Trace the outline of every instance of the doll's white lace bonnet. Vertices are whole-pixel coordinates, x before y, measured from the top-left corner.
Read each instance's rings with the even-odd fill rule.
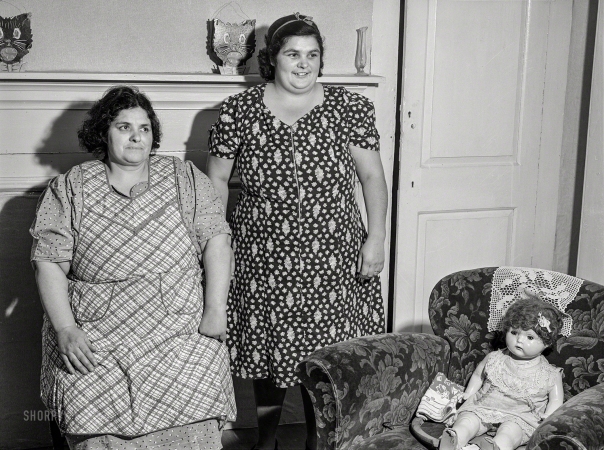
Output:
[[[500,330],[502,317],[509,306],[515,301],[525,297],[527,291],[537,294],[542,300],[551,304],[563,313],[563,326],[560,334],[569,337],[572,327],[572,318],[565,311],[568,304],[574,300],[584,280],[572,276],[542,269],[503,266],[496,269],[492,281],[491,299],[489,312],[488,331]]]

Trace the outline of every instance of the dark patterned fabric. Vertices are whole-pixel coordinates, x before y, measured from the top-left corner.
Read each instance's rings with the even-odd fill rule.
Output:
[[[350,448],[366,450],[382,450],[386,449],[393,450],[425,450],[425,446],[418,442],[408,431],[408,427],[405,427],[383,432],[383,433],[372,436],[362,441],[362,443],[349,447]]]
[[[529,441],[527,448],[543,450],[574,449],[600,450],[604,448],[604,384],[599,384],[580,393],[570,399],[539,426]]]
[[[376,425],[382,418],[378,404],[400,404],[412,397],[419,400],[438,370],[423,374],[415,360],[421,357],[429,367],[434,352],[429,353],[416,344],[427,338],[438,339],[430,334],[385,334],[372,338],[359,339],[328,347],[313,354],[300,365],[300,376],[316,400],[319,442],[324,444],[321,449],[376,448],[381,450],[405,448],[414,449],[417,442],[407,428],[412,417],[404,414],[396,425],[408,424],[392,431]],[[566,307],[573,320],[573,329],[570,338],[560,337],[552,350],[544,354],[550,363],[562,369],[566,403],[539,426],[528,443],[526,449],[603,450],[604,443],[604,286],[585,280],[575,300]],[[438,366],[445,365],[443,370],[452,381],[466,385],[478,363],[491,351],[504,346],[497,333],[488,333],[487,326],[492,277],[496,267],[457,272],[445,277],[437,283],[431,294],[429,305],[429,316],[434,332],[448,342]],[[342,400],[339,411],[336,407],[326,408],[335,388],[344,399],[352,396],[348,387],[360,385],[368,365],[360,363],[378,342],[391,339],[401,342],[400,348],[410,352],[403,355],[376,353],[372,360],[372,367],[388,367],[394,359],[403,362],[396,372],[402,382],[400,389],[383,391],[378,388],[369,395],[364,390],[354,389],[358,393],[352,404]],[[443,426],[425,423],[420,430],[436,438],[440,435]],[[359,414],[359,404],[377,412]],[[418,390],[410,395],[406,389],[408,383]],[[326,420],[324,410],[331,411],[336,416]],[[338,370],[333,370],[334,361],[339,361]],[[427,438],[425,448],[434,448]],[[345,427],[348,436],[342,435]]]
[[[444,340],[436,336],[426,334],[394,333],[354,339],[329,346],[315,352],[298,366],[298,375],[309,392],[313,401],[317,423],[319,449],[365,449],[365,439],[381,434],[393,428],[399,436],[413,443],[408,426],[422,396],[437,373],[444,370],[449,357],[448,346]],[[379,448],[400,448],[396,447],[374,447]]]
[[[299,384],[294,369],[302,358],[316,349],[352,338],[384,332],[384,315],[379,276],[366,281],[355,276],[359,252],[367,236],[355,197],[355,163],[349,148],[350,144],[368,151],[379,151],[379,136],[375,127],[374,107],[367,98],[340,87],[324,86],[324,101],[290,126],[277,119],[262,101],[266,83],[226,99],[211,133],[210,153],[217,157],[235,160],[242,187],[231,221],[236,268],[228,303],[228,344],[234,374],[244,378],[271,378],[280,388]]]

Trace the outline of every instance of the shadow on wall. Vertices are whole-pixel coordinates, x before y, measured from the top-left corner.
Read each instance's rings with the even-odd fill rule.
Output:
[[[186,155],[184,160],[189,160],[197,167],[205,173],[208,155],[208,148],[209,130],[218,118],[218,110],[211,110],[202,110],[198,112],[193,119],[188,139],[184,143]]]
[[[38,198],[46,183],[33,187],[26,192],[0,192],[0,291],[0,388],[2,400],[0,404],[0,448],[30,448],[50,445],[49,415],[39,398],[39,381],[41,357],[41,343],[42,307],[39,300],[33,271],[29,259],[32,239],[28,231],[33,221]],[[65,172],[76,163],[92,158],[88,153],[78,152],[76,131],[90,103],[73,103],[55,120],[46,137],[35,150],[38,163],[45,168],[49,175]]]
[[[194,117],[189,137],[185,143],[185,160],[189,160],[202,171],[206,173],[209,145],[209,131],[218,118],[218,109],[220,105],[218,105],[216,110],[203,110],[198,112]],[[236,203],[240,188],[240,183],[237,175],[235,172],[229,185],[230,191],[229,201],[227,207],[227,217],[230,217]]]

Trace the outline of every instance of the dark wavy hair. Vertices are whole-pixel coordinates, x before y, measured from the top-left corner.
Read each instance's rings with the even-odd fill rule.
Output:
[[[506,311],[502,319],[503,339],[511,328],[526,330],[533,330],[542,340],[546,347],[551,347],[556,341],[563,325],[563,315],[559,310],[549,303],[545,302],[536,296],[531,295],[526,299],[520,299],[513,303]],[[549,327],[550,331],[545,327],[539,326],[539,314],[549,321]]]
[[[100,159],[105,159],[108,151],[107,144],[107,136],[110,125],[122,110],[140,107],[146,111],[151,123],[153,139],[151,149],[153,154],[155,149],[159,148],[162,135],[160,122],[147,96],[134,86],[114,86],[107,90],[99,100],[95,102],[87,113],[87,117],[83,122],[78,132],[78,137],[81,148],[93,154]]]
[[[322,71],[324,64],[324,40],[317,26],[312,22],[308,16],[293,14],[277,19],[269,28],[265,37],[265,41],[266,47],[260,50],[258,54],[259,69],[260,73],[264,80],[271,81],[275,79],[275,67],[271,62],[276,60],[278,53],[291,37],[296,36],[311,36],[315,38],[319,46],[320,52],[320,63],[319,76],[323,75]]]

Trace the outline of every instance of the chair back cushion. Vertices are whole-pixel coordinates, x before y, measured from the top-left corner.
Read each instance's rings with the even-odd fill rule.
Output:
[[[451,348],[451,357],[447,375],[449,379],[465,386],[479,362],[492,350],[504,347],[504,343],[499,332],[488,332],[487,325],[491,292],[491,283],[496,266],[456,272],[441,279],[435,286],[431,294],[429,305],[429,316],[434,333],[448,341]],[[547,350],[544,354],[550,363],[563,369],[563,380],[566,400],[583,391],[604,381],[604,286],[585,280],[576,297],[566,308],[566,312],[571,315],[573,322],[571,335],[567,337],[561,336],[551,350]]]
[[[446,341],[437,336],[429,334],[400,332],[355,338],[319,349],[306,357],[297,367],[297,374],[311,396],[315,413],[318,435],[317,448],[341,450],[368,449],[373,447],[366,445],[365,439],[394,429],[405,442],[413,441],[409,431],[409,424],[423,395],[438,372],[443,372],[449,356],[449,347]],[[413,446],[405,444],[401,449],[419,449],[421,445]],[[385,441],[379,441],[383,446]]]

